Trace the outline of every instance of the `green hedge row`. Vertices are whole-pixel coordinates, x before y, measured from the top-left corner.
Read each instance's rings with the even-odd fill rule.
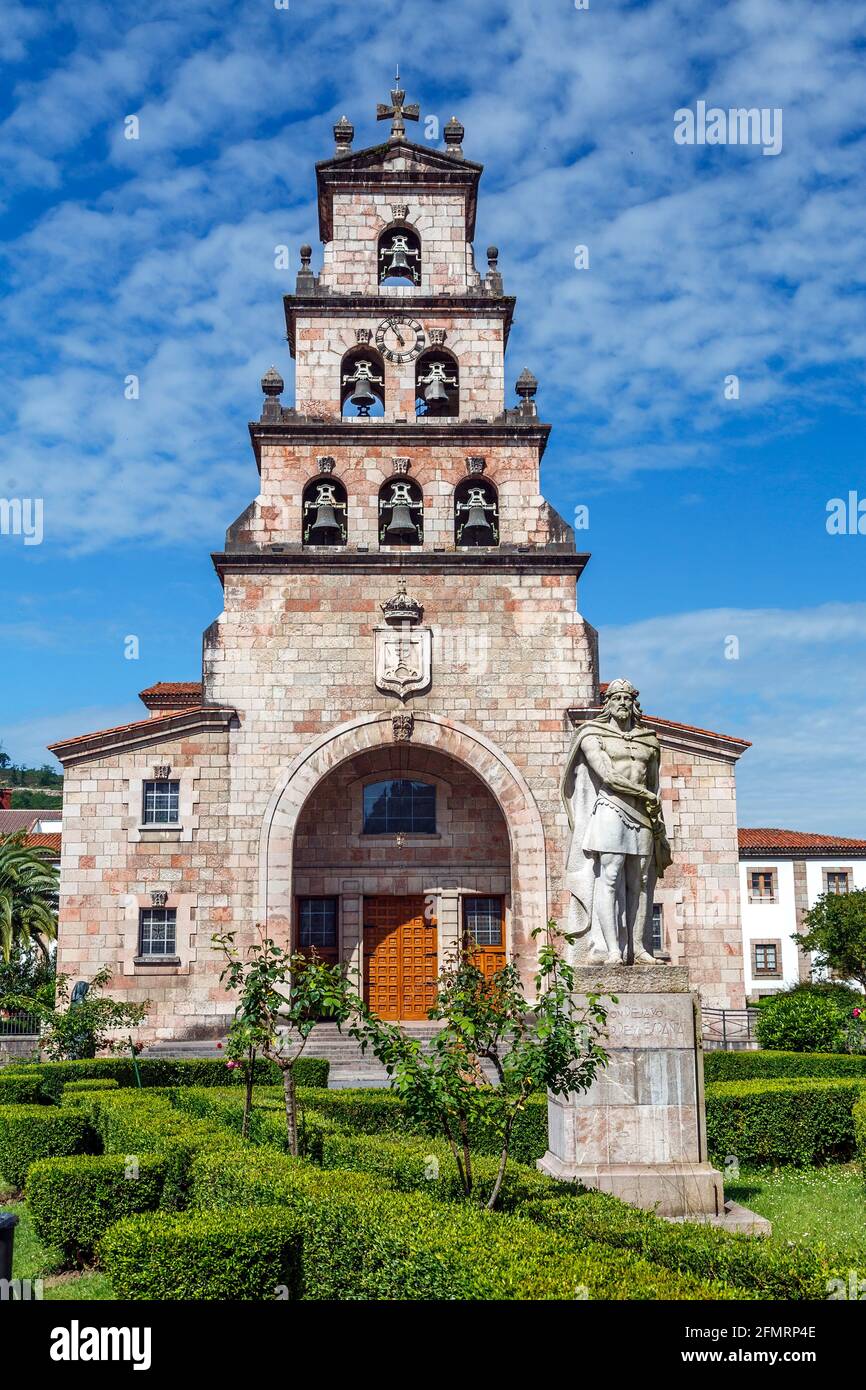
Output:
[[[0,1105],[23,1104],[49,1104],[49,1097],[44,1094],[42,1078],[37,1075],[5,1068],[0,1071]]]
[[[276,1206],[282,1215],[295,1217],[302,1244],[301,1297],[318,1300],[410,1300],[573,1299],[582,1295],[603,1299],[712,1299],[750,1296],[684,1273],[655,1267],[640,1256],[593,1243],[578,1249],[569,1240],[514,1216],[488,1213],[456,1203],[439,1202],[423,1193],[383,1192],[377,1179],[363,1174],[321,1170],[277,1152],[260,1149],[253,1152],[199,1154],[192,1166],[191,1205],[199,1212],[221,1213],[241,1231],[256,1210]],[[166,1259],[160,1232],[175,1240],[179,1227],[159,1216],[122,1222],[102,1243],[102,1258],[120,1298],[176,1296],[160,1290],[160,1267]],[[210,1258],[206,1258],[198,1297],[213,1297]],[[280,1283],[275,1268],[258,1286],[265,1291]],[[174,1286],[174,1275],[165,1277],[162,1288]]]
[[[859,1166],[865,1181],[866,1179],[866,1097],[856,1103],[853,1109],[853,1113],[855,1136],[855,1145]]]
[[[43,1243],[61,1250],[66,1265],[92,1261],[99,1240],[116,1221],[129,1214],[156,1210],[161,1205],[168,1164],[163,1155],[143,1154],[135,1159],[117,1155],[85,1156],[46,1159],[32,1163],[27,1174],[27,1200],[36,1233]]]
[[[67,1081],[63,1084],[62,1093],[62,1099],[85,1092],[115,1090],[119,1089],[119,1082],[114,1078],[92,1078],[94,1079]]]
[[[854,1147],[853,1105],[863,1096],[866,1079],[792,1079],[784,1080],[763,1080],[715,1082],[706,1086],[707,1139],[710,1153],[719,1163],[733,1155],[742,1163],[781,1163],[804,1166],[829,1160],[850,1158]]]
[[[99,1142],[87,1115],[73,1108],[19,1104],[0,1106],[0,1174],[17,1189],[24,1188],[29,1166],[38,1159],[98,1152]]]
[[[224,1060],[217,1058],[186,1059],[141,1057],[136,1062],[143,1087],[242,1085],[244,1080],[241,1069],[229,1070]],[[108,1078],[115,1079],[120,1087],[137,1087],[136,1069],[130,1056],[75,1061],[22,1064],[14,1068],[18,1075],[40,1076],[46,1093],[52,1100],[59,1100],[64,1084],[74,1080]],[[327,1088],[330,1063],[325,1059],[301,1057],[296,1065],[297,1085]],[[256,1059],[254,1078],[257,1084],[278,1084],[281,1078],[277,1065],[265,1059]]]
[[[707,1082],[734,1080],[798,1078],[866,1077],[866,1054],[821,1053],[773,1051],[714,1051],[704,1053],[704,1075]]]
[[[595,1242],[632,1253],[658,1266],[753,1292],[764,1298],[783,1300],[807,1300],[827,1298],[827,1281],[834,1273],[828,1254],[819,1246],[783,1246],[752,1236],[727,1233],[705,1224],[668,1222],[629,1206],[608,1194],[593,1192],[574,1197],[555,1196],[552,1200],[529,1202],[520,1209],[520,1216],[566,1236],[577,1248]]]

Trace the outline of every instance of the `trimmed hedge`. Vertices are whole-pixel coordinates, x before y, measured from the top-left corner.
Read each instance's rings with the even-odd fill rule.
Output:
[[[114,1078],[95,1078],[87,1080],[77,1080],[65,1082],[62,1089],[63,1098],[85,1092],[114,1090],[119,1089],[119,1082]]]
[[[185,1206],[189,1171],[192,1160],[199,1151],[211,1148],[230,1149],[240,1142],[232,1132],[206,1120],[197,1119],[174,1109],[165,1093],[154,1091],[118,1090],[73,1093],[70,1099],[87,1118],[98,1135],[106,1153],[136,1156],[149,1153],[163,1155],[166,1161],[163,1206],[176,1208]]]
[[[80,1111],[72,1108],[20,1104],[0,1106],[0,1174],[18,1190],[24,1187],[29,1166],[39,1159],[98,1152],[99,1143],[87,1116]]]
[[[301,1264],[301,1245],[296,1215],[272,1208],[194,1214],[127,1217],[111,1228],[99,1246],[100,1260],[109,1275],[114,1292],[119,1299],[252,1301],[298,1296]]]
[[[44,1093],[41,1078],[22,1072],[14,1072],[4,1068],[0,1073],[0,1105],[17,1104],[39,1105],[48,1103],[48,1098]]]
[[[727,1156],[736,1156],[741,1163],[776,1163],[803,1166],[832,1159],[850,1158],[854,1147],[854,1121],[851,1107],[863,1096],[866,1079],[794,1079],[715,1082],[706,1087],[707,1138],[709,1150],[721,1163]]]
[[[640,1257],[594,1244],[576,1250],[572,1243],[515,1216],[484,1212],[464,1204],[439,1202],[423,1193],[381,1192],[378,1182],[363,1175],[323,1171],[279,1153],[260,1150],[237,1155],[201,1154],[193,1164],[191,1201],[196,1208],[238,1217],[240,1226],[262,1206],[272,1205],[297,1217],[302,1241],[302,1297],[308,1300],[573,1300],[585,1287],[588,1297],[604,1299],[714,1299],[750,1296],[674,1271],[656,1268]],[[120,1296],[140,1296],[125,1282]],[[236,1213],[243,1203],[252,1204],[252,1210]],[[106,1266],[114,1282],[113,1266],[106,1257]]]
[[[853,1109],[853,1115],[855,1135],[855,1144],[859,1166],[865,1181],[866,1179],[866,1097],[856,1103]]]
[[[202,1058],[188,1059],[139,1057],[136,1062],[143,1087],[243,1085],[244,1079],[241,1069],[229,1071],[224,1060],[217,1058]],[[61,1062],[33,1063],[26,1065],[27,1074],[41,1075],[47,1095],[58,1101],[64,1084],[73,1080],[114,1078],[120,1087],[137,1087],[135,1067],[131,1057],[111,1057]],[[296,1066],[297,1085],[327,1088],[330,1063],[325,1059],[301,1057]],[[282,1078],[275,1063],[259,1058],[255,1065],[254,1078],[257,1084],[278,1084]],[[22,1064],[18,1069],[22,1074],[26,1067]]]
[[[818,1300],[826,1298],[827,1282],[834,1272],[823,1246],[782,1246],[753,1236],[723,1232],[711,1226],[694,1223],[673,1224],[629,1206],[608,1194],[595,1192],[525,1204],[519,1215],[565,1236],[579,1248],[596,1241],[619,1250],[631,1251],[658,1266],[752,1291],[764,1298],[783,1300]]]
[[[80,1264],[92,1259],[98,1242],[112,1224],[130,1213],[154,1211],[160,1206],[168,1163],[163,1155],[143,1154],[135,1162],[133,1171],[126,1156],[110,1155],[44,1159],[31,1164],[27,1177],[27,1200],[37,1235],[47,1246],[60,1248],[66,1263]]]
[[[794,1052],[774,1051],[729,1051],[719,1050],[704,1053],[704,1075],[707,1082],[756,1079],[863,1077],[866,1082],[866,1054]]]

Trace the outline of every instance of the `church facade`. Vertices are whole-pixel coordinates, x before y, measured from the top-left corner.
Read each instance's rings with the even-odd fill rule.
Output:
[[[515,302],[505,291],[496,248],[488,249],[486,272],[476,268],[472,248],[481,166],[464,157],[460,122],[447,123],[444,150],[409,140],[405,124],[418,114],[396,90],[379,114],[392,123],[387,139],[357,153],[347,119],[334,126],[336,153],[316,166],[322,261],[317,273],[304,246],[294,294],[284,297],[288,339],[295,364],[295,404],[283,404],[284,383],[275,368],[264,376],[261,416],[248,426],[260,489],[212,559],[224,593],[223,612],[204,634],[201,682],[163,682],[142,693],[147,718],[52,745],[65,770],[58,968],[78,981],[109,965],[114,993],[152,1002],[146,1033],[159,1040],[219,1037],[232,1015],[211,936],[231,929],[242,944],[262,923],[273,937],[346,963],[378,1013],[408,1021],[425,1018],[441,961],[464,940],[474,941],[488,970],[514,955],[529,979],[534,965],[533,929],[568,912],[563,876],[570,830],[559,779],[575,729],[597,712],[601,695],[596,634],[577,609],[577,584],[590,556],[577,550],[573,531],[540,494],[540,467],[551,426],[538,417],[536,379],[523,370],[509,405],[504,363]],[[649,951],[688,970],[706,1005],[743,1006],[734,769],[744,741],[647,715],[662,744],[661,793],[674,862],[658,886]]]

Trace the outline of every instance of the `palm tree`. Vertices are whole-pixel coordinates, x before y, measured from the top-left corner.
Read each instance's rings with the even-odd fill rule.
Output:
[[[7,964],[15,950],[36,947],[48,958],[47,942],[55,940],[57,935],[56,905],[58,888],[58,873],[39,847],[28,847],[25,842],[25,833],[21,831],[0,842],[0,955]]]

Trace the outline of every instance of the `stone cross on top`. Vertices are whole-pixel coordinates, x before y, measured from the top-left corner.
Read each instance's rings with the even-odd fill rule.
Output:
[[[395,80],[395,89],[390,92],[392,105],[377,104],[377,120],[392,119],[392,126],[389,139],[405,138],[406,131],[405,126],[405,120],[419,121],[420,115],[420,107],[417,103],[406,105],[405,100],[406,93],[399,88],[399,67],[398,65]]]

